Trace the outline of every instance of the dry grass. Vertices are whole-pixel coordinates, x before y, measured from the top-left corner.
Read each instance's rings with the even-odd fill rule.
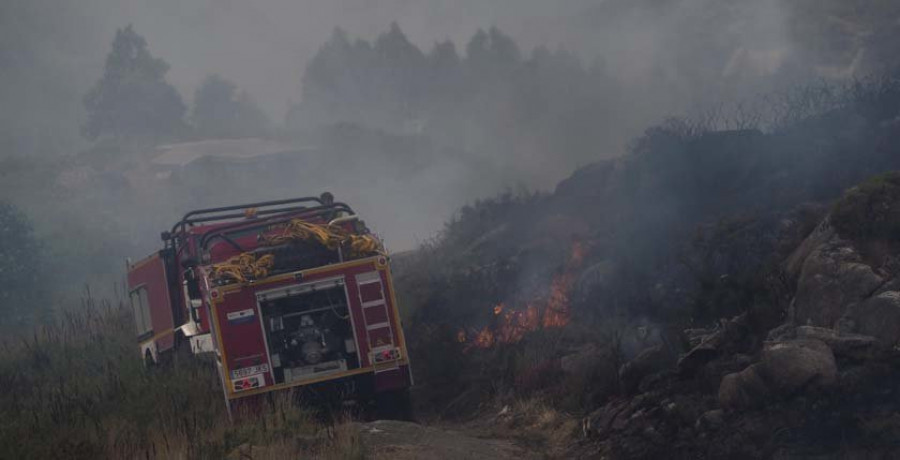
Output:
[[[534,449],[539,450],[551,458],[564,458],[571,444],[579,435],[580,422],[572,415],[559,411],[552,403],[541,397],[533,397],[517,400],[511,404],[505,406],[497,417],[497,421],[494,425],[494,434],[499,437],[516,439],[519,444],[530,446]]]
[[[290,395],[278,395],[263,403],[263,407],[254,414],[239,414],[233,423],[228,419],[214,365],[208,360],[193,358],[177,360],[169,365],[153,369],[144,369],[133,336],[133,326],[129,311],[123,305],[100,302],[87,298],[81,308],[65,314],[56,322],[36,330],[24,338],[4,337],[0,344],[0,400],[0,458],[163,458],[167,459],[244,458],[262,459],[315,458],[365,458],[365,450],[347,423],[329,427],[316,421],[310,411],[294,403]]]

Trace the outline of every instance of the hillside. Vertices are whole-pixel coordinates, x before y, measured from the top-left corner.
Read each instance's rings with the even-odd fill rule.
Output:
[[[676,121],[648,130],[626,157],[585,166],[547,195],[507,195],[464,208],[433,243],[405,261],[398,277],[404,290],[423,408],[442,407],[435,416],[464,418],[524,398],[541,398],[584,424],[582,433],[574,432],[568,455],[606,454],[614,458],[656,458],[664,452],[674,458],[743,458],[885,451],[892,428],[890,416],[875,414],[880,404],[888,414],[894,391],[878,383],[894,374],[893,272],[894,174],[851,188],[868,177],[900,167],[897,83],[886,79],[852,86],[841,102],[767,130],[722,131]],[[861,403],[849,405],[849,394]]]
[[[420,425],[353,423],[351,414],[323,414],[276,399],[263,415],[249,415],[229,424],[219,397],[213,363],[181,356],[170,367],[145,370],[134,354],[128,310],[116,303],[96,302],[87,292],[80,308],[25,339],[4,339],[0,379],[5,388],[0,458],[218,458],[248,455],[254,458],[362,458],[396,452],[520,457],[530,451],[553,457],[668,458],[834,458],[868,454],[890,456],[897,433],[897,344],[900,339],[899,239],[900,175],[886,172],[900,169],[900,82],[873,80],[831,90],[828,101],[786,116],[770,127],[728,130],[677,119],[647,130],[624,157],[584,166],[549,193],[508,193],[461,208],[438,237],[414,251],[396,256],[394,265],[417,385],[413,396]],[[24,437],[41,437],[43,443],[18,443]]]

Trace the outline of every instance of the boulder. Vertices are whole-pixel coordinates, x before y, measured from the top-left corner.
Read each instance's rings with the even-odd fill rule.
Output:
[[[768,343],[763,350],[760,371],[772,390],[779,394],[787,396],[811,385],[818,385],[825,386],[833,384],[836,380],[837,368],[833,354],[830,348],[822,341],[810,339],[799,339],[797,340]]]
[[[833,328],[837,322],[845,313],[849,306],[867,298],[883,284],[884,280],[868,265],[862,263],[859,254],[847,243],[835,236],[827,243],[822,244],[810,252],[803,262],[792,307],[792,319],[795,324]]]
[[[830,348],[835,355],[860,359],[869,357],[878,341],[875,337],[858,334],[841,332],[831,329],[812,326],[801,326],[796,328],[795,333],[796,337],[802,339],[813,339],[822,341]]]
[[[770,330],[767,335],[766,340],[769,341],[779,341],[795,339],[797,336],[797,328],[794,324],[790,323],[786,323],[781,325]]]
[[[785,271],[787,275],[793,279],[797,279],[801,274],[803,266],[806,260],[812,252],[836,237],[836,233],[829,223],[828,219],[824,219],[815,229],[794,251],[788,258],[785,264]]]
[[[723,378],[719,388],[718,398],[721,407],[726,410],[740,410],[760,406],[774,396],[789,397],[805,389],[816,386],[827,386],[836,382],[837,368],[831,349],[822,341],[810,339],[798,339],[786,341],[768,343],[763,350],[761,361],[739,372],[728,374]]]
[[[625,392],[630,393],[637,390],[642,380],[647,377],[669,369],[674,363],[675,357],[671,351],[666,347],[662,345],[658,345],[644,350],[628,362],[621,367],[619,371],[620,381]]]
[[[770,390],[768,385],[762,377],[760,371],[761,364],[754,364],[739,372],[726,375],[720,385],[718,394],[719,404],[723,409],[733,411],[746,409],[762,405],[770,396]]]
[[[714,409],[704,413],[696,420],[695,427],[698,428],[712,430],[720,428],[724,424],[725,418],[724,410],[719,409]]]
[[[721,354],[722,349],[733,343],[745,339],[749,332],[746,312],[729,320],[722,320],[717,329],[705,334],[696,329],[685,331],[692,343],[698,343],[692,349],[678,360],[677,365],[678,371],[683,375],[691,375]]]
[[[884,347],[894,347],[900,340],[900,291],[887,291],[851,306],[842,320],[842,329],[846,329],[876,338],[879,344]]]
[[[589,415],[586,419],[585,426],[585,430],[602,436],[606,436],[612,431],[623,426],[624,422],[630,418],[636,406],[635,401],[623,398],[610,401]]]

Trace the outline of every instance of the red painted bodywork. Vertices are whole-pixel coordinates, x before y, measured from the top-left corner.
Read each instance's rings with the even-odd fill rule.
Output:
[[[238,244],[244,252],[256,249],[262,236],[276,234],[280,229],[267,224],[268,220],[250,218],[186,227],[171,237],[165,249],[129,267],[128,282],[131,290],[147,285],[151,308],[152,334],[146,334],[138,340],[152,341],[159,352],[171,351],[185,341],[177,339],[181,325],[190,322],[196,335],[209,334],[218,363],[226,400],[299,386],[336,380],[368,378],[375,392],[406,388],[412,384],[408,356],[395,302],[388,257],[379,255],[356,260],[339,261],[242,283],[219,285],[209,278],[212,266],[243,252],[233,245]],[[343,283],[356,344],[359,367],[302,381],[276,384],[275,369],[262,323],[263,316],[257,295],[266,291],[339,278]],[[201,249],[200,242],[204,234],[224,228],[229,229],[230,241],[222,239],[211,240]],[[199,321],[193,322],[190,304],[183,287],[194,279],[197,288],[191,295],[200,306],[192,313]],[[268,371],[251,374],[253,385],[248,385],[243,373],[232,380],[232,373],[259,369],[267,365]],[[387,359],[375,364],[370,355],[374,349]],[[309,222],[326,223],[320,218],[303,219]],[[354,227],[349,224],[340,224],[350,232]],[[367,274],[361,285],[356,276]],[[286,212],[276,217],[293,216]]]
[[[410,382],[405,344],[397,318],[393,292],[386,258],[381,256],[308,270],[309,274],[302,272],[299,280],[292,276],[276,281],[262,281],[228,292],[229,288],[212,290],[220,300],[214,302],[215,322],[213,327],[221,341],[217,348],[226,352],[224,361],[227,387],[231,388],[229,372],[240,368],[269,364],[269,372],[265,373],[266,386],[275,385],[274,368],[268,356],[263,329],[259,322],[262,315],[257,300],[257,293],[337,278],[343,279],[361,362],[360,369],[371,368],[370,351],[378,345],[378,340],[383,340],[383,345],[394,345],[401,350],[401,358],[395,369],[375,373],[375,391],[382,391],[408,387]],[[229,323],[227,316],[246,309],[254,309],[254,320],[238,324]],[[371,283],[360,288],[355,276],[377,271],[379,283]],[[363,302],[371,302],[383,300],[384,304],[379,313],[373,313],[378,307],[362,308]],[[370,331],[370,341],[366,340],[366,325],[385,323],[390,326]],[[228,398],[242,397],[241,393],[226,391]],[[341,378],[347,375],[339,374],[332,378]]]
[[[135,290],[143,287],[147,289],[150,316],[152,327],[150,332],[142,337],[145,341],[153,339],[156,346],[156,353],[168,351],[174,347],[174,336],[170,333],[175,327],[167,280],[166,267],[160,253],[156,253],[132,266],[127,277],[130,289]]]

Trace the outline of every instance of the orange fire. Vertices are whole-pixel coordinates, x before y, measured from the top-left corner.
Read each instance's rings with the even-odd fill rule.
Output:
[[[466,341],[466,332],[463,330],[459,330],[457,334],[457,341],[460,343],[465,343]]]
[[[493,332],[488,328],[484,328],[476,334],[472,345],[479,348],[489,348],[493,345],[495,341]]]
[[[571,253],[562,273],[555,276],[551,282],[549,294],[546,298],[527,303],[525,307],[520,309],[507,308],[506,304],[502,302],[492,307],[495,318],[493,323],[474,333],[474,340],[465,348],[490,348],[496,343],[507,344],[516,343],[523,339],[526,334],[541,328],[560,328],[565,326],[571,321],[570,300],[570,293],[575,283],[577,270],[584,262],[585,248],[581,242],[574,242]],[[467,335],[465,330],[459,330],[457,337],[459,342],[464,343]]]

